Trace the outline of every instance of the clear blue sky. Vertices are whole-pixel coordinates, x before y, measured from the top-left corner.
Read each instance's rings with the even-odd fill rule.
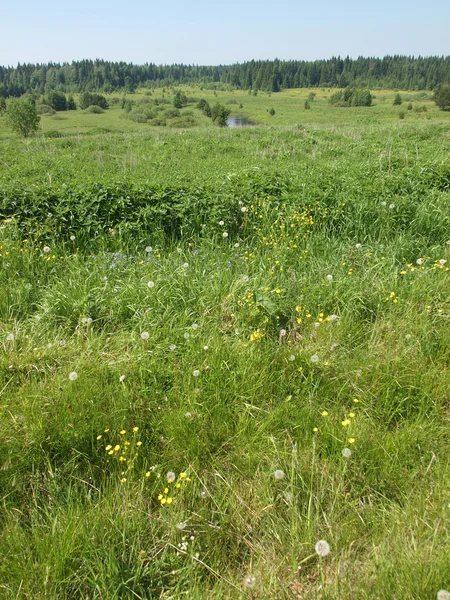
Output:
[[[214,0],[168,1],[102,0],[76,1],[22,0],[1,4],[0,64],[6,66],[26,62],[68,62],[84,58],[142,63],[227,64],[253,59],[298,59],[311,60],[339,55],[352,57],[400,54],[422,56],[450,54],[450,0],[307,0],[249,0],[221,2]]]

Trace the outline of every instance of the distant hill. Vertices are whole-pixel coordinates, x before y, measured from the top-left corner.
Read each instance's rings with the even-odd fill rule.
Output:
[[[355,59],[335,57],[326,60],[308,61],[255,60],[231,65],[204,66],[176,64],[159,66],[152,63],[136,65],[130,63],[99,60],[83,60],[70,63],[19,64],[15,67],[0,67],[0,96],[18,96],[31,91],[45,93],[53,90],[76,93],[87,91],[111,92],[120,90],[132,92],[138,87],[152,87],[177,84],[197,84],[215,88],[227,87],[276,92],[282,89],[304,87],[345,87],[349,85],[365,86],[375,89],[390,89],[431,90],[439,84],[450,84],[450,56],[433,57],[386,56],[382,58],[360,58]]]

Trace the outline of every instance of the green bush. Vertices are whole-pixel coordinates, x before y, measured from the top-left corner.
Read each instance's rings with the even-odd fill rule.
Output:
[[[85,112],[95,114],[100,114],[104,113],[104,111],[100,106],[96,105],[90,105],[90,106],[86,108]]]

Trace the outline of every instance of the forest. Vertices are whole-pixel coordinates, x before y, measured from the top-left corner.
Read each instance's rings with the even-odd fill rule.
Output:
[[[83,60],[70,63],[20,64],[16,66],[0,66],[0,97],[18,97],[27,92],[36,91],[43,94],[54,90],[71,93],[80,93],[86,91],[102,91],[106,93],[121,90],[132,93],[138,88],[150,88],[176,84],[193,84],[202,85],[210,89],[239,89],[257,91],[277,92],[283,89],[313,87],[336,87],[343,88],[349,86],[369,87],[375,89],[433,90],[438,84],[450,84],[450,56],[415,57],[405,56],[386,56],[382,58],[360,57],[356,59],[336,57],[325,60],[307,61],[255,60],[229,65],[206,66],[178,64],[158,65],[151,63],[136,65],[130,63],[99,60]]]

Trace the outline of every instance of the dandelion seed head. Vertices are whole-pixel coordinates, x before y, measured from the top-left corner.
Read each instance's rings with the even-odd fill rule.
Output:
[[[243,213],[247,212],[247,209],[244,205],[243,207],[242,205],[241,210]]]
[[[204,351],[208,351],[209,347],[210,346],[206,345],[203,347]]]
[[[356,249],[360,249],[362,248],[362,244],[361,243],[357,243],[355,246]]]
[[[121,375],[119,378],[119,382],[121,383],[125,380],[126,376],[125,375]]]
[[[438,591],[437,596],[437,600],[450,600],[450,592],[449,592],[446,590],[442,589]]]
[[[199,495],[202,499],[206,499],[209,495],[208,491],[206,489],[202,489],[201,491],[200,489]]]
[[[187,523],[185,522],[180,522],[176,524],[176,529],[180,531],[182,531],[187,527]]]
[[[416,261],[416,264],[420,265],[424,264],[422,263],[424,262],[422,258],[418,258]]]
[[[314,325],[315,328],[319,328],[320,326],[320,322],[315,322]]]
[[[149,289],[150,287],[150,289],[153,288],[154,288],[155,284],[153,281],[149,281],[147,285]]]
[[[279,334],[281,338],[282,337],[283,337],[287,335],[287,331],[285,329],[281,329]]]
[[[329,316],[328,320],[332,322],[336,321],[338,318],[338,316],[334,314],[333,314]]]
[[[183,336],[186,340],[190,338],[190,334],[187,332],[185,332]]]
[[[273,475],[274,479],[278,481],[283,479],[285,475],[283,471],[279,469],[273,473]]]
[[[219,220],[219,225],[222,226],[224,225],[224,221],[222,219],[220,222]]]
[[[228,232],[223,232],[223,238],[228,238]]]
[[[146,253],[150,253],[152,252],[152,248],[151,246],[147,246],[145,249]]]
[[[239,248],[239,243],[236,242],[234,245],[235,248]]]
[[[323,557],[327,556],[330,552],[330,547],[327,541],[323,540],[319,540],[316,544],[315,546],[315,550],[317,554],[321,557]]]
[[[311,362],[316,363],[319,361],[319,358],[317,354],[315,354],[311,356]]]
[[[412,334],[406,334],[405,338],[406,340],[410,340],[412,336],[410,335]]]
[[[175,344],[171,344],[169,347],[170,350],[173,351],[176,349],[176,345]]]
[[[197,323],[193,323],[195,324],[191,324],[193,325],[191,326],[194,331],[196,331],[198,328],[199,327]]]
[[[168,482],[172,482],[175,481],[176,477],[176,474],[174,472],[170,471],[166,473],[166,478]]]
[[[75,241],[75,235],[71,235],[70,237],[70,241]]]
[[[295,361],[296,358],[295,355],[291,354],[289,357],[289,361],[291,361],[291,362]]]
[[[146,331],[145,331],[140,334],[141,339],[145,341],[149,339],[150,336],[148,332]]]
[[[387,203],[384,201],[382,201],[381,204],[381,206],[386,206]]]
[[[444,266],[447,262],[447,260],[445,259],[439,259],[438,263],[442,266]]]
[[[333,276],[332,274],[328,274],[326,277],[328,281],[332,281],[333,280]]]
[[[193,371],[193,375],[194,377],[198,377],[200,375],[200,371],[197,369]]]
[[[6,341],[13,342],[15,338],[14,334],[13,333],[9,333],[6,337]]]
[[[256,584],[256,578],[255,576],[251,574],[247,574],[243,579],[242,586],[249,589],[254,588]]]
[[[184,269],[188,269],[189,268],[189,264],[187,263],[185,263],[182,265]]]
[[[76,381],[78,378],[78,374],[75,372],[70,372],[69,375],[69,380],[74,381]]]
[[[45,253],[49,253],[51,250],[49,246],[44,246],[43,248],[43,252]]]
[[[348,448],[343,448],[341,453],[344,458],[350,458],[352,454],[351,450]]]

